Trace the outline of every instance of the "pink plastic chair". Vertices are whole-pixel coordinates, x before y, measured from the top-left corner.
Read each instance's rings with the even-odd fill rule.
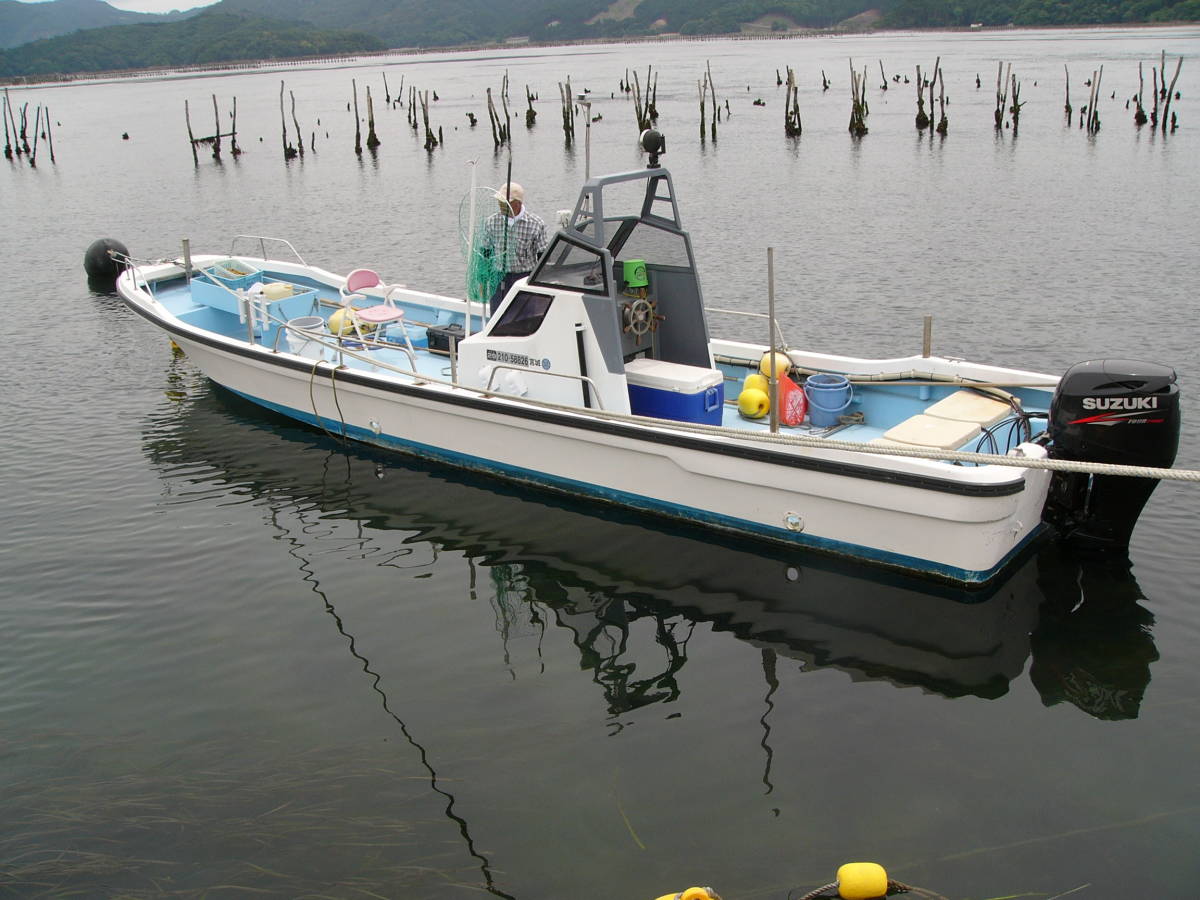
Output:
[[[339,289],[342,307],[350,307],[353,300],[365,301],[366,297],[358,292],[374,287],[383,287],[383,283],[379,275],[373,270],[360,268],[350,272],[343,287]]]
[[[363,325],[376,326],[377,335],[383,326],[399,323],[406,347],[414,355],[413,362],[415,366],[415,351],[403,322],[404,312],[396,306],[393,296],[396,291],[403,289],[403,285],[385,286],[376,271],[368,269],[354,269],[347,277],[345,285],[339,289],[343,307],[352,310],[352,321],[359,340],[364,340]],[[383,303],[358,309],[351,305],[355,299],[365,302],[366,296],[361,292],[371,288],[378,288],[384,291]]]

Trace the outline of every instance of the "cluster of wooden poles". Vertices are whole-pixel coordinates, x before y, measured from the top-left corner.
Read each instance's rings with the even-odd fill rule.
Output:
[[[1139,62],[1139,91],[1126,105],[1135,104],[1134,124],[1174,131],[1178,120],[1170,108],[1183,61],[1178,59],[1168,88],[1165,51],[1152,71],[1153,105],[1148,115],[1144,103],[1144,74]],[[945,81],[939,57],[929,72],[916,65],[916,129],[946,136],[949,128]],[[639,72],[627,70],[618,87],[623,95],[630,96],[639,134],[655,125],[658,119],[657,98],[658,73],[648,66],[644,87]],[[995,129],[1011,128],[1017,134],[1022,106],[1021,82],[1010,63],[998,62],[993,120]],[[445,144],[441,125],[435,131],[430,123],[430,102],[439,100],[437,93],[408,86],[406,121],[415,133],[424,130],[424,147],[428,152]],[[707,60],[697,84],[701,142],[717,140],[721,109],[710,64]],[[512,114],[509,107],[509,78],[506,72],[497,91],[487,87],[486,101],[493,142],[497,149],[510,142]],[[185,114],[194,161],[198,162],[197,145],[210,145],[214,159],[221,159],[222,139],[228,139],[231,155],[238,156],[235,97],[229,131],[223,133],[216,97],[212,96],[215,125],[213,134],[195,138],[186,99]],[[848,131],[858,139],[868,134],[869,105],[867,97],[868,67],[858,69],[850,59],[851,112]],[[576,117],[580,104],[592,115],[587,92],[576,96],[569,77],[558,83],[562,124],[566,146],[574,142]],[[285,108],[285,85],[281,80],[280,107],[284,159],[305,155],[305,146],[295,109],[295,95],[289,92],[294,141],[289,136],[287,112]],[[790,65],[787,70],[783,125],[786,136],[797,137],[802,134],[798,79]],[[1094,135],[1100,128],[1098,109],[1103,71],[1102,66],[1084,83],[1091,89],[1087,104],[1080,109],[1079,127]],[[366,87],[366,149],[373,153],[381,143],[376,130],[372,89]],[[355,153],[361,155],[364,145],[356,79],[352,79],[353,100],[346,105],[355,115]],[[525,124],[528,129],[536,125],[538,95],[526,84]],[[383,74],[385,101],[390,107],[404,107],[404,78],[394,98]],[[13,134],[18,133],[6,92],[5,102],[6,156],[12,152],[8,139],[10,120]],[[881,91],[901,82],[902,76],[894,73],[890,80],[880,59]],[[1065,109],[1068,122],[1072,121],[1069,72],[1064,64],[1067,85]],[[22,108],[20,138],[25,138],[26,110]],[[313,129],[307,148],[316,153],[316,133]],[[827,91],[832,84],[822,69],[822,91]],[[471,128],[479,123],[474,113],[466,112]],[[785,81],[776,69],[776,86],[783,86]],[[729,100],[724,100],[724,114],[729,114]],[[983,86],[977,73],[976,88]],[[766,106],[760,97],[754,105]],[[597,114],[588,123],[603,118]],[[26,141],[23,152],[31,152]]]
[[[48,106],[38,105],[35,110],[35,116],[32,128],[33,142],[31,146],[29,139],[29,103],[27,102],[19,107],[19,124],[7,87],[4,93],[2,108],[0,114],[4,121],[4,157],[10,160],[19,159],[23,154],[31,167],[36,167],[39,137],[45,138],[48,144],[51,163],[55,162],[52,130]]]

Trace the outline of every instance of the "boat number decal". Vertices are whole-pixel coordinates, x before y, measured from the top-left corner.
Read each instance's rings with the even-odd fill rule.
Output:
[[[516,366],[531,367],[539,367],[547,371],[552,367],[549,358],[536,359],[525,355],[496,350],[489,348],[486,352],[486,358],[490,361]]]

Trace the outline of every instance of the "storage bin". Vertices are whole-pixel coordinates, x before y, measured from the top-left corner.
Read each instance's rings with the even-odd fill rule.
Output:
[[[463,339],[465,331],[462,325],[456,323],[448,325],[427,327],[427,341],[428,349],[434,353],[449,355],[452,343],[457,350],[457,343]]]
[[[722,420],[724,397],[724,380],[721,372],[717,370],[645,358],[639,358],[626,364],[625,369],[627,379],[631,410],[636,415],[706,424],[720,425]]]
[[[235,314],[239,314],[239,303],[235,293],[240,289],[245,289],[265,279],[260,271],[237,261],[229,260],[202,268],[193,278],[191,284],[192,297],[196,303],[209,306],[215,309]]]

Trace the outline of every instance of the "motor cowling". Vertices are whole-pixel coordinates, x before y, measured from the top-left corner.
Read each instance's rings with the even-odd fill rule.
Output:
[[[1061,379],[1051,404],[1048,432],[1050,438],[1049,457],[1056,459],[1165,468],[1172,465],[1178,448],[1180,428],[1180,409],[1175,370],[1159,364],[1126,359],[1108,359],[1083,362],[1071,367]],[[1081,473],[1054,472],[1043,516],[1067,542],[1083,549],[1124,552],[1141,511],[1158,483],[1158,479]]]

